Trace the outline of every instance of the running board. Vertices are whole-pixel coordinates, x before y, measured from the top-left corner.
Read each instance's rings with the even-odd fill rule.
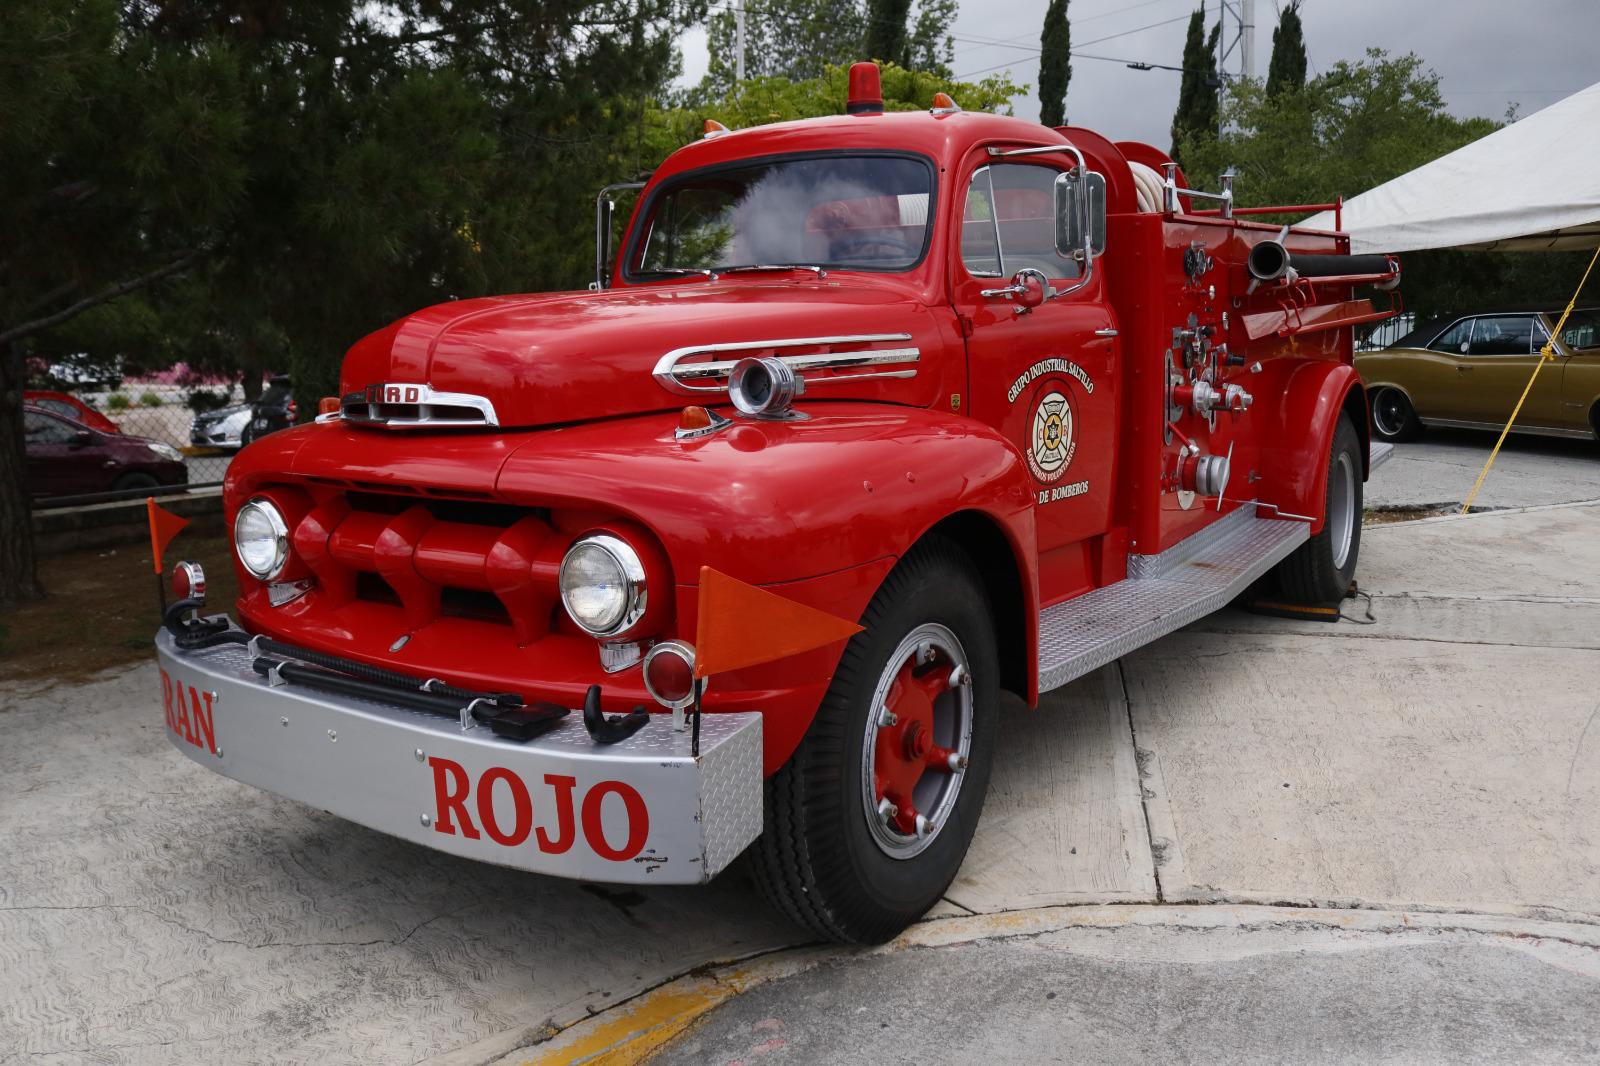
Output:
[[[1394,443],[1380,442],[1375,442],[1370,445],[1369,456],[1369,478],[1371,472],[1375,472],[1384,462],[1391,458],[1395,447]]]
[[[1044,691],[1060,687],[1226,605],[1309,538],[1309,525],[1303,521],[1257,518],[1254,505],[1246,504],[1159,555],[1130,555],[1127,579],[1045,609],[1040,616],[1039,688]]]

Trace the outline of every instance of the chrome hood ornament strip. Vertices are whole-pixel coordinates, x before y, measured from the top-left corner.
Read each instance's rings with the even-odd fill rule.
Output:
[[[342,397],[338,418],[345,423],[395,429],[469,428],[494,427],[500,425],[493,404],[488,398],[473,394],[435,391],[427,384],[399,383],[376,383]]]
[[[778,349],[904,342],[911,340],[910,333],[889,334],[847,335],[750,341],[688,346],[666,352],[657,363],[652,375],[666,390],[680,395],[697,396],[727,391],[729,376],[739,359],[697,359],[736,351],[747,355]],[[872,379],[911,378],[917,374],[914,364],[920,362],[920,349],[914,345],[843,352],[825,352],[776,356],[806,380],[807,387]],[[872,368],[910,365],[909,369],[877,370]],[[845,371],[833,373],[817,373],[821,371]]]

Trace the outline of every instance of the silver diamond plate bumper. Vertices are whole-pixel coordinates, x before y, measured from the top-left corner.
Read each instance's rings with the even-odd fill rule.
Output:
[[[250,653],[237,644],[184,653],[164,629],[157,637],[164,714],[170,743],[192,760],[224,776],[321,808],[359,824],[452,854],[544,874],[613,883],[698,883],[711,879],[759,835],[762,825],[762,719],[758,713],[704,715],[699,758],[690,757],[688,733],[677,733],[663,715],[625,741],[605,747],[592,742],[576,713],[551,732],[524,744],[494,736],[486,727],[463,731],[455,720],[410,709],[269,684],[252,670]]]

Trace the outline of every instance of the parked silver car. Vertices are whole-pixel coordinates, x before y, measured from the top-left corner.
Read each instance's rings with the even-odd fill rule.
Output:
[[[190,438],[192,444],[199,447],[209,447],[235,450],[243,446],[243,433],[251,418],[252,404],[240,403],[196,415],[192,424]]]

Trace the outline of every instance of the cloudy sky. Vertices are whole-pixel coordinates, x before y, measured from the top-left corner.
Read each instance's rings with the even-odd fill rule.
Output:
[[[1367,47],[1419,54],[1442,78],[1442,90],[1456,114],[1501,117],[1513,103],[1524,116],[1600,80],[1600,0],[1305,0],[1301,7],[1312,74],[1342,59],[1359,58]],[[1197,0],[1071,0],[1069,11],[1075,55],[1067,103],[1069,120],[1119,139],[1138,139],[1166,148],[1178,89],[1178,72],[1128,69],[1126,61],[1180,64],[1187,19]],[[1048,0],[962,0],[955,27],[955,74],[961,79],[1007,70],[1031,92],[1012,103],[1017,115],[1037,118],[1038,37]],[[1279,5],[1272,0],[1256,0],[1255,71],[1265,73]],[[707,66],[705,32],[697,30],[684,40],[685,81],[697,81]],[[1218,0],[1205,0],[1209,24],[1218,9]],[[1239,70],[1236,52],[1228,69]]]

